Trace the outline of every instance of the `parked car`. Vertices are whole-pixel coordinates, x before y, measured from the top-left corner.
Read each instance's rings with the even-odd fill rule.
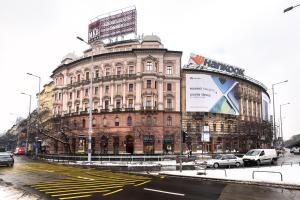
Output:
[[[0,154],[0,165],[3,165],[11,167],[14,165],[14,159],[13,157],[10,153],[2,152]]]
[[[17,155],[25,155],[25,147],[16,147],[14,154]]]
[[[256,165],[265,164],[274,164],[277,160],[278,158],[276,149],[253,149],[249,151],[243,156],[243,157],[244,164],[245,166],[249,164],[258,164]]]
[[[223,155],[216,155],[215,158],[205,161],[204,164],[206,164],[207,167],[210,167],[217,168],[221,166],[234,166],[239,167],[243,165],[243,161],[242,158],[240,158],[232,154],[225,154]]]

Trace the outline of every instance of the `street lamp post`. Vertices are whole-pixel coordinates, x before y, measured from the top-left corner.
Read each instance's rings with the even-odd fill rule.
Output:
[[[28,153],[28,147],[29,133],[30,119],[31,105],[31,100],[32,96],[29,94],[22,92],[21,94],[29,96],[29,110],[27,123],[27,127],[26,140],[26,156]]]
[[[33,74],[31,73],[27,73],[28,75],[33,76],[39,79],[39,88],[38,99],[38,103],[37,112],[39,118],[40,110],[40,95],[41,81],[41,77]],[[37,143],[36,141],[35,154],[37,157],[38,153]],[[38,130],[37,133],[36,137],[38,137]]]
[[[285,13],[299,6],[300,6],[300,4],[297,5],[288,7],[289,8],[284,9],[284,13]]]
[[[280,122],[281,136],[283,142],[283,134],[282,121],[282,106],[288,105],[291,103],[284,103],[286,104],[281,104],[280,107]]]
[[[91,143],[93,131],[92,126],[92,95],[93,91],[92,89],[93,83],[93,79],[92,66],[91,69],[91,77],[90,84],[89,101],[89,123],[88,140],[88,162],[91,163],[91,153],[92,155]],[[88,43],[80,37],[77,36],[77,39],[85,43],[90,46],[92,52],[91,59],[91,64],[93,67],[93,49],[92,45]]]
[[[286,81],[279,82],[272,84],[272,88],[273,104],[273,133],[274,139],[272,140],[276,140],[276,123],[275,118],[276,120],[275,115],[275,103],[274,90],[274,86],[282,83],[288,82],[288,80],[284,80]]]

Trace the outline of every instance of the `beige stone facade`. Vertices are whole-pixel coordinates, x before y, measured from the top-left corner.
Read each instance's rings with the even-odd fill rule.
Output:
[[[142,41],[134,40],[105,45],[101,44],[94,44],[92,49],[85,51],[84,56],[79,58],[71,54],[67,55],[62,62],[53,72],[52,77],[54,82],[53,97],[53,116],[60,119],[60,126],[64,128],[71,144],[72,153],[83,153],[87,152],[89,118],[88,112],[89,108],[89,95],[92,91],[92,107],[93,112],[92,119],[92,147],[93,153],[109,154],[130,153],[145,154],[168,153],[178,153],[180,144],[180,80],[181,52],[165,49],[157,36],[145,36]],[[64,151],[63,147],[58,144],[51,151],[60,152]],[[90,81],[93,77],[93,85],[91,92],[90,88]]]

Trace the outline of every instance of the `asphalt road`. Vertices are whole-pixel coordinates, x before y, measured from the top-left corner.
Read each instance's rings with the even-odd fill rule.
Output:
[[[0,177],[4,182],[9,183],[18,188],[25,190],[26,192],[40,196],[38,199],[58,199],[62,200],[75,199],[95,199],[100,200],[104,199],[111,200],[153,200],[176,200],[186,199],[193,200],[251,200],[282,200],[289,199],[293,200],[300,199],[300,191],[250,185],[236,184],[208,181],[202,181],[198,179],[188,179],[157,176],[149,176],[108,171],[102,170],[88,169],[36,162],[29,160],[24,157],[16,157],[14,168],[0,168]]]

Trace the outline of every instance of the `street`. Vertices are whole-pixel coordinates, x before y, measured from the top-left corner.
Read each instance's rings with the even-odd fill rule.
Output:
[[[28,193],[38,195],[40,199],[58,199],[62,200],[73,199],[109,199],[113,200],[120,199],[169,199],[167,200],[178,199],[229,200],[249,199],[253,200],[264,199],[280,200],[287,199],[300,199],[300,192],[296,190],[290,190],[266,187],[250,185],[226,183],[209,181],[204,181],[193,179],[188,179],[158,176],[149,176],[125,173],[123,172],[114,172],[107,170],[100,170],[59,165],[37,162],[35,162],[25,157],[15,157],[15,166],[11,168],[0,167],[0,177],[3,182],[8,183],[16,188],[22,189]]]

